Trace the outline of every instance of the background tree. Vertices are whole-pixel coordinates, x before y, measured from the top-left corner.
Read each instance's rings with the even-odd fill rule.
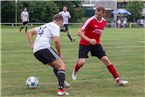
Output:
[[[49,2],[47,1],[28,1],[26,2],[22,1],[18,3],[18,10],[19,8],[18,12],[18,16],[20,16],[22,11],[23,11],[23,8],[26,7],[28,8],[28,10],[30,18],[30,22],[47,22],[52,20],[54,14],[58,13],[59,11],[58,7],[54,2],[50,1]],[[20,21],[20,18],[18,17],[19,19],[18,20]]]
[[[144,7],[143,2],[143,1],[138,0],[136,1],[129,1],[126,6],[126,8],[131,14],[132,15],[128,16],[129,20],[131,20],[135,22],[139,17],[140,19],[142,15],[141,14],[143,7]]]
[[[27,7],[29,14],[30,18],[30,22],[45,22],[43,23],[49,22],[51,21],[55,13],[56,14],[63,10],[62,9],[64,5],[68,6],[68,9],[72,17],[70,20],[70,22],[77,22],[77,20],[81,19],[83,14],[83,9],[81,3],[81,1],[18,1],[17,4],[17,17],[19,24],[21,21],[21,20],[20,16],[22,11],[23,11],[24,7]],[[15,11],[16,3],[13,1],[2,1],[1,5],[2,15],[2,23],[7,23],[5,22],[14,23],[15,21]]]
[[[14,2],[10,1],[12,2],[8,1],[1,1],[1,20],[2,24],[4,21],[6,23],[11,22],[15,22],[15,2],[13,1]]]
[[[69,11],[72,17],[69,21],[72,22],[76,22],[80,19],[81,19],[83,15],[83,11],[82,2],[80,1],[55,1],[55,2],[58,6],[59,7],[59,11],[62,11],[63,7],[63,6],[67,6],[68,7],[68,11]]]
[[[58,13],[59,12],[59,8],[56,3],[49,1],[51,2],[43,2],[45,3],[43,7],[43,9],[41,13],[41,18],[40,16],[41,20],[42,21],[46,22],[50,21],[48,22],[52,21],[54,15]]]

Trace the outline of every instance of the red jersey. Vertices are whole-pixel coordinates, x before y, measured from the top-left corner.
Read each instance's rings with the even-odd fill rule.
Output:
[[[91,18],[87,19],[85,23],[83,24],[81,28],[84,30],[84,35],[91,39],[95,39],[96,40],[96,44],[101,44],[100,37],[102,33],[103,29],[104,31],[104,26],[106,25],[106,21],[103,17],[101,21],[98,21],[96,18],[96,16],[92,16]],[[83,39],[81,39],[80,42],[80,44],[88,46],[88,45],[92,45],[90,43]]]

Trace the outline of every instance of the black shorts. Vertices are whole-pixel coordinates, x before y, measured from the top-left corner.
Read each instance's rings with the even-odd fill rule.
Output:
[[[24,25],[28,24],[28,21],[24,21],[23,24]]]
[[[68,29],[68,24],[64,24],[65,30],[66,32]]]
[[[66,32],[68,29],[68,24],[64,24],[60,29],[61,32]]]
[[[88,55],[89,51],[93,57],[94,56],[95,56],[99,58],[100,59],[104,56],[106,56],[105,51],[104,51],[102,46],[100,45],[102,44],[95,45],[85,46],[80,44],[79,47],[79,53],[78,57],[81,58],[89,58]]]
[[[48,48],[50,49],[43,49],[35,52],[34,55],[36,58],[37,59],[44,64],[47,64],[52,62],[60,58],[59,56],[53,48]]]

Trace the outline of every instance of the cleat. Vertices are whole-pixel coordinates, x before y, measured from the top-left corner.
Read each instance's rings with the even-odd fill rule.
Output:
[[[64,87],[66,88],[70,88],[71,87],[70,84],[65,81],[64,82]]]
[[[120,80],[118,81],[118,85],[123,86],[127,85],[128,83],[128,81]]]
[[[74,70],[73,69],[72,75],[72,79],[75,80],[77,79],[77,72]]]
[[[76,40],[74,39],[73,38],[71,42],[74,42]]]
[[[58,96],[68,96],[70,94],[65,91],[66,90],[58,89],[58,90]]]

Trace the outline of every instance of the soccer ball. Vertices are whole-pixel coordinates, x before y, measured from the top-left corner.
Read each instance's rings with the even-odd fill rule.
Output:
[[[35,77],[31,76],[33,77],[29,77],[26,81],[26,84],[28,88],[33,89],[37,88],[39,84],[39,80]]]

